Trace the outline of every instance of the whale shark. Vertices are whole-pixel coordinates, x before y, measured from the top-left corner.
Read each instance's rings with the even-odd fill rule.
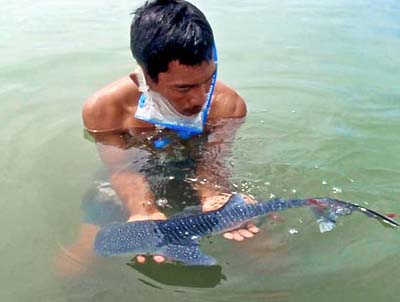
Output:
[[[166,220],[151,220],[120,223],[113,223],[103,227],[96,236],[94,244],[94,249],[97,255],[108,257],[118,255],[129,255],[133,256],[142,254],[155,255],[161,255],[169,259],[177,261],[187,265],[215,265],[217,262],[215,258],[204,253],[200,249],[199,241],[203,237],[221,233],[238,228],[244,224],[268,213],[283,211],[292,208],[309,207],[316,217],[320,232],[327,232],[334,229],[337,219],[342,216],[351,215],[355,210],[378,220],[392,227],[400,227],[399,223],[392,219],[375,211],[356,204],[331,198],[316,198],[284,200],[279,198],[253,203],[246,203],[240,194],[233,194],[224,206],[216,210],[205,212],[189,210]]]

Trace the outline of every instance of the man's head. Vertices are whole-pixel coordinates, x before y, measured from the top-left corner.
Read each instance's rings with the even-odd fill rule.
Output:
[[[191,115],[199,112],[205,102],[216,67],[213,60],[214,39],[212,30],[210,25],[201,11],[193,5],[183,0],[153,0],[147,2],[136,11],[131,27],[131,50],[134,57],[142,68],[146,75],[150,89],[155,90],[169,100],[176,110],[185,115]]]
[[[131,50],[134,57],[153,81],[158,82],[158,73],[167,71],[169,63],[176,60],[181,64],[191,66],[199,65],[205,61],[212,61],[214,39],[211,27],[203,13],[193,5],[183,0],[153,0],[146,2],[143,6],[136,10],[134,18],[131,27]]]

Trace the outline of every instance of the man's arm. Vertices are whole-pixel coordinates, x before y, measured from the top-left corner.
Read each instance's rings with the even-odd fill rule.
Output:
[[[212,125],[210,130],[210,134],[200,161],[197,168],[197,174],[200,181],[197,185],[198,192],[202,201],[209,197],[217,195],[220,193],[226,193],[231,191],[229,187],[229,179],[231,171],[226,162],[231,155],[232,146],[236,132],[243,123],[247,112],[247,108],[244,99],[233,89],[222,82],[218,81],[215,89],[215,93],[210,111],[209,120]]]
[[[197,169],[198,178],[202,180],[206,179],[207,181],[198,184],[199,194],[202,200],[208,197],[215,195],[219,192],[230,192],[228,180],[231,172],[226,162],[231,155],[232,146],[236,132],[243,123],[247,112],[247,108],[244,99],[232,88],[222,82],[218,81],[216,86],[209,117],[210,124],[212,124],[206,145]]]
[[[140,165],[141,157],[144,161],[147,155],[144,151],[137,148],[129,148],[126,140],[120,130],[126,127],[125,120],[130,120],[131,112],[126,113],[117,106],[113,105],[115,98],[94,96],[86,102],[83,108],[82,115],[84,126],[95,140],[101,158],[108,168],[111,174],[110,181],[114,190],[129,212],[129,221],[152,220],[166,219],[165,215],[156,207],[153,196],[148,182],[143,174],[139,173],[139,169],[133,169],[132,160]],[[165,261],[164,257],[156,255],[153,257],[154,261],[159,263]],[[140,263],[144,263],[146,259],[143,255],[138,255],[136,260]],[[129,96],[129,98],[133,98],[137,96]]]
[[[84,124],[89,133],[95,140],[101,158],[106,165],[110,172],[110,181],[114,190],[129,212],[130,216],[129,220],[135,220],[152,219],[152,217],[157,217],[157,219],[165,217],[157,208],[154,202],[154,198],[149,185],[144,175],[139,172],[141,163],[144,163],[148,154],[145,150],[138,149],[133,147],[129,148],[126,140],[121,130],[114,130],[117,128],[122,128],[124,125],[115,124],[115,121],[123,121],[123,113],[118,111],[113,108],[105,108],[104,103],[111,102],[106,99],[100,99],[89,99],[85,104],[82,115]],[[131,163],[136,162],[136,166]],[[111,129],[109,132],[105,129]]]
[[[218,93],[214,103],[213,113],[210,117],[218,121],[215,128],[210,134],[197,169],[198,180],[195,186],[198,191],[204,212],[217,209],[226,203],[232,190],[229,180],[231,173],[231,168],[228,160],[231,156],[232,147],[234,139],[235,133],[243,123],[247,111],[245,103],[242,97],[231,88],[221,83],[217,87]],[[260,230],[253,224],[249,224],[245,227],[231,232],[224,233],[224,238],[240,241],[252,237]],[[247,202],[255,202],[251,197],[243,196]]]
[[[232,188],[229,179],[231,176],[231,167],[229,161],[232,155],[232,146],[235,134],[237,130],[243,122],[243,118],[237,119],[229,118],[219,123],[208,137],[208,140],[205,145],[199,162],[196,170],[198,182],[195,186],[202,201],[208,198],[223,193],[228,193],[232,191]]]

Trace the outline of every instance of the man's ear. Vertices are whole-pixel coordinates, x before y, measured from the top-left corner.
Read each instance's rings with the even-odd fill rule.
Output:
[[[151,77],[148,72],[143,66],[139,65],[139,67],[143,70],[143,74],[144,74],[147,85],[151,88],[153,86],[158,84],[158,74],[156,79],[151,78]]]

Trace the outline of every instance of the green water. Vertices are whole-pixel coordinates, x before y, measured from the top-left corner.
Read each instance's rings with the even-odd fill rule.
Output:
[[[216,269],[189,269],[172,266],[135,268],[126,265],[127,259],[99,261],[89,266],[85,274],[67,280],[56,276],[53,262],[60,249],[74,241],[82,216],[80,208],[82,196],[93,183],[93,175],[101,165],[94,145],[84,139],[80,114],[83,101],[98,88],[134,69],[129,50],[130,13],[141,1],[43,1],[35,3],[28,1],[1,1],[0,28],[0,146],[1,233],[0,248],[0,301],[155,301],[168,299],[177,301],[377,301],[384,299],[398,300],[400,233],[356,214],[341,221],[334,233],[320,234],[307,211],[300,210],[284,214],[284,223],[266,223],[257,238],[242,244],[228,242],[219,237],[203,241],[204,249],[218,259],[221,267]],[[285,1],[220,1],[203,0],[193,2],[204,10],[214,28],[219,52],[220,78],[238,90],[248,102],[249,116],[238,134],[234,149],[234,181],[241,191],[267,197],[272,194],[284,197],[329,196],[354,201],[384,212],[400,212],[400,55],[400,6],[398,1],[291,0]]]

